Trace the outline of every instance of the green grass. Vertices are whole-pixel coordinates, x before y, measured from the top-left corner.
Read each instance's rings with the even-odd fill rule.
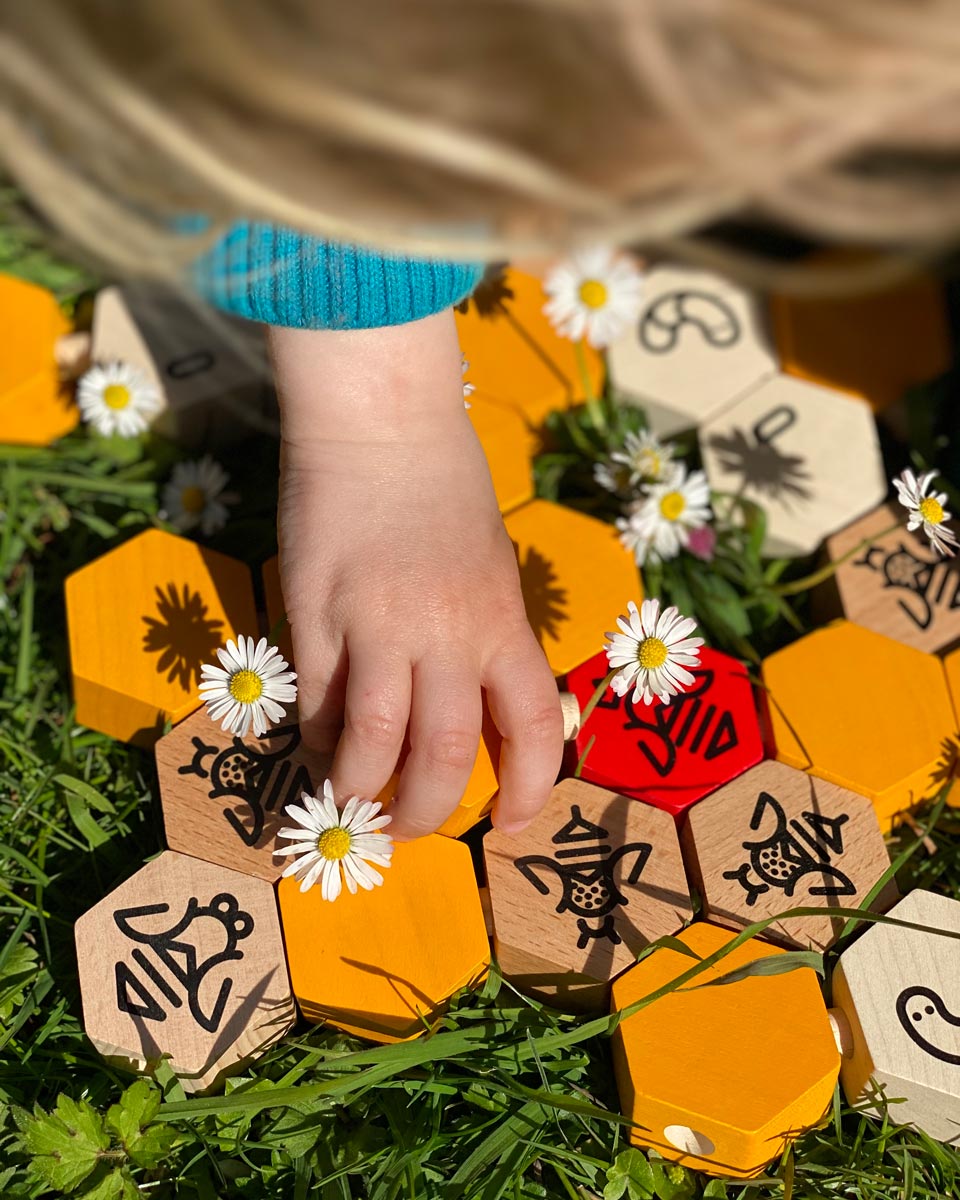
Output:
[[[73,921],[164,846],[151,757],[74,724],[70,696],[61,586],[67,573],[156,521],[157,491],[175,452],[162,442],[132,448],[94,442],[79,433],[51,451],[0,450],[0,1199],[72,1195],[101,1200],[111,1197],[371,1198],[375,1200],[616,1197],[785,1197],[940,1198],[960,1191],[960,1155],[917,1134],[880,1124],[850,1110],[838,1096],[826,1125],[802,1139],[764,1178],[748,1185],[715,1183],[629,1150],[612,1080],[607,1020],[586,1021],[530,1004],[493,974],[480,993],[459,995],[435,1035],[395,1047],[369,1046],[329,1030],[303,1026],[214,1097],[187,1100],[169,1070],[136,1087],[100,1060],[82,1032],[72,937]],[[217,546],[257,564],[272,548],[276,449],[259,438],[221,456],[248,498]],[[934,831],[939,853],[915,852],[902,869],[900,883],[960,895],[960,822],[947,810]],[[0,246],[6,270],[18,265],[16,252],[4,260],[2,246],[20,244],[31,278],[56,284],[72,303],[86,284],[34,243],[11,234]],[[803,1053],[784,1029],[783,1053]]]

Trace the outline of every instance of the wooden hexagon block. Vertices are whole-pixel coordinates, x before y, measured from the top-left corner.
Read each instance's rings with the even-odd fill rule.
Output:
[[[215,428],[218,436],[235,428],[249,428],[242,419],[246,413],[259,413],[267,401],[269,388],[262,328],[251,322],[242,322],[204,308],[200,301],[192,305],[180,291],[152,282],[132,282],[103,289],[96,296],[93,318],[91,356],[96,363],[118,360],[136,367],[149,379],[164,400],[164,409],[152,424],[157,431],[185,442],[199,443]]]
[[[614,1068],[623,1113],[635,1123],[630,1139],[686,1166],[715,1175],[747,1178],[759,1174],[793,1139],[821,1121],[833,1095],[840,1059],[815,972],[805,967],[777,975],[748,977],[720,986],[702,986],[751,962],[784,953],[772,945],[752,939],[678,989],[659,998],[622,1021],[613,1035]],[[613,1008],[618,1011],[662,988],[692,967],[695,959],[671,948],[660,948],[613,983]],[[676,936],[702,959],[724,946],[734,935],[713,925],[699,921]]]
[[[611,628],[629,600],[641,601],[642,587],[634,559],[620,542],[614,527],[549,501],[534,500],[507,516],[504,523],[515,547],[528,619],[555,674],[564,674],[594,655],[604,641],[604,632]]]
[[[772,748],[778,760],[871,798],[882,830],[887,830],[896,816],[936,794],[948,780],[954,757],[955,720],[942,663],[934,657],[846,621],[839,621],[805,636],[764,660],[763,669]]]
[[[65,589],[72,672],[77,721],[112,737],[146,746],[153,745],[166,719],[176,723],[198,707],[201,665],[216,661],[216,650],[240,633],[255,634],[257,627],[250,573],[242,562],[200,547],[187,539],[150,529],[68,576]]]
[[[4,349],[0,356],[0,443],[46,446],[73,430],[79,421],[79,412],[69,392],[60,381],[55,349],[58,339],[68,333],[70,326],[53,295],[45,289],[8,275],[0,274],[0,327],[3,331]]]
[[[825,538],[883,501],[887,486],[873,414],[863,401],[784,375],[774,375],[703,424],[700,432],[704,465],[713,490],[739,494],[763,506],[767,516],[767,531],[763,552],[772,556],[801,556],[813,553]]]
[[[891,863],[870,801],[863,796],[777,762],[767,760],[698,803],[687,814],[681,834],[687,863],[702,900],[704,917],[716,923],[741,928],[794,907],[858,908]],[[842,932],[844,921],[824,916],[811,916],[772,923],[763,936],[778,938],[792,945],[825,950]],[[892,881],[870,907],[882,912],[898,898]]]
[[[644,278],[644,304],[638,321],[609,347],[609,369],[615,390],[644,408],[652,430],[663,437],[700,425],[777,369],[755,298],[730,282],[712,273],[679,266],[661,265],[649,271]]]
[[[593,738],[580,777],[678,815],[705,796],[762,759],[763,744],[753,689],[744,666],[731,657],[706,647],[701,650],[699,667],[693,669],[694,685],[665,705],[658,700],[649,705],[632,702],[632,693],[620,698],[609,687],[575,741],[578,755],[582,756]],[[602,652],[568,674],[567,685],[583,707],[610,669]]]
[[[492,268],[456,317],[461,348],[470,365],[466,377],[486,398],[507,406],[522,417],[530,431],[539,430],[550,411],[572,406],[584,399],[574,344],[554,331],[542,308],[548,301],[540,279],[511,267]],[[603,383],[603,361],[596,351],[586,346],[587,369],[594,394],[598,395]]]
[[[468,415],[485,454],[501,513],[510,512],[533,497],[533,480],[526,425],[520,415],[512,409],[489,400],[477,392],[470,397],[471,406]]]
[[[905,509],[884,504],[827,540],[829,560],[839,564],[834,577],[844,616],[858,624],[926,652],[940,653],[960,644],[960,561],[940,557],[925,538],[907,531]],[[869,537],[876,540],[844,562],[839,562]]]
[[[680,929],[692,912],[676,830],[669,815],[575,778],[560,781],[540,815],[518,835],[507,836],[494,829],[484,837],[483,848],[493,920],[495,953],[502,971],[517,987],[545,1001],[578,1008],[606,1007],[611,979],[631,965],[649,942]]]
[[[168,850],[140,870],[80,918],[76,925],[76,944],[85,1031],[99,1052],[113,1065],[135,1071],[150,1071],[164,1054],[187,1091],[206,1091],[269,1047],[291,1028],[296,1015],[287,972],[275,897],[268,883]]]
[[[324,1021],[362,1037],[385,1043],[412,1038],[436,1021],[455,992],[480,980],[489,966],[489,948],[479,893],[467,845],[435,834],[395,845],[391,866],[383,872],[384,885],[352,895],[344,891],[334,903],[323,901],[318,886],[303,894],[292,876],[280,882],[279,899],[292,985],[302,1013],[313,1022]]]
[[[776,346],[785,372],[857,395],[879,411],[899,399],[908,388],[938,376],[951,365],[950,339],[943,288],[932,278],[916,276],[892,287],[853,295],[797,296],[775,295],[771,298],[771,313]],[[810,266],[851,266],[866,260],[862,252],[833,251],[810,257]]]
[[[960,941],[937,933],[886,925],[870,926],[840,958],[833,975],[833,1000],[839,1010],[842,1048],[841,1081],[847,1100],[897,1124],[909,1124],[942,1141],[960,1145]],[[960,902],[938,894],[917,890],[906,896],[888,915],[926,927],[960,933]]]

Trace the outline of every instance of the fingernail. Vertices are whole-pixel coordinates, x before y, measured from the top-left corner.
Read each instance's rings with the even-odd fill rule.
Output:
[[[524,830],[532,823],[532,819],[527,820],[511,822],[496,822],[495,827],[498,831],[508,836],[514,836],[520,833]]]

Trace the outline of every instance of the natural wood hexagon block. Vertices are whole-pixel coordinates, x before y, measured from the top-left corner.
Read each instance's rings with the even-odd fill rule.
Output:
[[[937,658],[846,621],[839,621],[805,636],[764,660],[763,669],[772,745],[777,760],[871,798],[882,830],[888,829],[896,815],[935,795],[946,782],[953,763],[956,724],[942,664]]]
[[[732,657],[706,647],[701,650],[699,667],[692,669],[695,684],[665,705],[655,699],[651,705],[632,702],[631,695],[619,697],[609,688],[576,738],[577,756],[583,755],[591,739],[595,738],[584,763],[580,777],[677,815],[763,758],[762,736],[752,687],[744,667]],[[570,673],[566,683],[583,707],[610,669],[603,651]]]
[[[960,561],[943,558],[933,550],[925,537],[907,531],[905,509],[884,504],[827,540],[829,560],[836,563],[868,537],[877,540],[838,566],[834,577],[844,616],[858,624],[926,652],[940,653],[960,644]],[[897,525],[896,530],[875,537]]]
[[[776,345],[784,370],[799,377],[858,395],[879,411],[899,399],[908,388],[938,376],[951,365],[950,337],[943,288],[931,277],[916,276],[889,288],[851,295],[798,296],[772,295],[771,312]],[[810,256],[810,266],[853,266],[868,259],[862,252],[832,251]]]
[[[484,837],[483,848],[493,920],[495,953],[502,971],[517,987],[545,1001],[576,1008],[606,1007],[610,981],[634,962],[639,952],[659,937],[676,932],[693,915],[675,825],[668,814],[577,779],[561,780],[541,814],[518,835],[508,837],[495,829]]]
[[[150,1071],[164,1054],[187,1091],[205,1091],[267,1049],[292,1027],[296,1015],[286,965],[273,887],[263,881],[168,850],[141,869],[76,922],[76,944],[85,1031],[99,1052],[114,1066],[139,1072]]]
[[[644,408],[652,430],[663,437],[700,425],[777,369],[755,298],[727,280],[710,272],[663,264],[650,270],[644,278],[644,304],[638,321],[609,347],[609,367],[614,389]]]
[[[883,501],[887,486],[873,414],[863,401],[784,375],[774,375],[703,424],[700,438],[704,464],[712,488],[720,492],[741,494],[765,508],[768,523],[763,553],[773,556],[800,556],[813,553],[825,538]]]
[[[55,353],[56,341],[69,332],[70,326],[51,292],[9,275],[0,274],[0,326],[3,330],[4,347],[0,357],[0,443],[46,446],[73,430],[79,421],[79,411],[69,392],[61,383]]]
[[[784,953],[772,945],[752,939],[676,991],[666,994],[622,1021],[613,1035],[614,1068],[623,1113],[635,1123],[629,1135],[636,1144],[655,1148],[661,1155],[713,1175],[747,1178],[757,1175],[795,1138],[822,1120],[836,1085],[840,1059],[815,972],[806,966],[780,975],[747,977],[718,987],[701,986],[753,961]],[[613,983],[613,1010],[621,1010],[671,982],[694,966],[694,959],[673,949],[661,947]],[[705,922],[697,922],[676,936],[702,959],[724,946],[735,935]]]
[[[529,453],[527,428],[519,413],[476,392],[470,398],[471,407],[468,414],[486,457],[501,513],[509,512],[530,500],[533,495],[532,466]]]
[[[560,505],[535,499],[507,516],[504,523],[517,552],[521,584],[528,618],[555,675],[564,674],[594,655],[603,642],[605,632],[614,626],[618,614],[624,611],[628,599],[641,600],[643,587],[632,555],[623,547],[613,527]]]
[[[712,922],[741,928],[794,907],[858,908],[891,863],[870,801],[865,797],[777,762],[765,761],[689,809],[681,833],[688,868],[703,902],[703,915]],[[795,945],[824,951],[841,934],[843,920],[812,916],[773,923],[764,934]],[[898,898],[892,880],[870,908],[883,912]]]
[[[492,268],[456,317],[461,349],[470,366],[466,378],[486,397],[519,412],[530,432],[539,430],[550,411],[569,407],[584,400],[574,344],[556,333],[542,310],[548,299],[540,279],[512,267]],[[587,367],[593,392],[598,395],[603,383],[603,360],[596,351],[586,346]]]
[[[166,532],[150,529],[68,576],[65,589],[76,721],[113,737],[145,746],[153,745],[165,721],[179,722],[200,705],[199,687],[202,664],[215,661],[216,650],[236,635],[256,632],[257,626],[250,573],[243,563]]]
[[[833,999],[841,1014],[841,1082],[849,1103],[864,1106],[893,1123],[913,1125],[930,1136],[955,1145],[960,1144],[960,941],[936,933],[885,925],[870,926],[840,958],[833,975]],[[891,917],[935,929],[960,933],[960,901],[918,889],[908,895],[889,912]]]
[[[436,834],[395,845],[391,866],[384,873],[384,884],[368,892],[342,893],[335,903],[323,901],[317,886],[302,894],[296,880],[287,877],[279,886],[279,901],[293,989],[303,1015],[313,1022],[325,1021],[349,1032],[383,1043],[413,1038],[436,1020],[455,992],[482,979],[489,965],[489,948],[479,893],[467,845]]]

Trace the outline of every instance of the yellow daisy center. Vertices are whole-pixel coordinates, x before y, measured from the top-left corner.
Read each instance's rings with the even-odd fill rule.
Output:
[[[107,407],[113,410],[121,410],[126,408],[131,402],[131,393],[128,387],[122,384],[111,384],[106,387],[103,392],[103,400]]]
[[[195,486],[188,486],[182,489],[180,498],[182,507],[186,513],[195,514],[202,512],[205,505],[205,494],[202,488]]]
[[[641,452],[640,460],[640,464],[643,474],[649,477],[654,478],[660,475],[661,471],[661,457],[656,451],[648,450]]]
[[[927,523],[933,525],[939,525],[944,520],[944,512],[941,504],[933,497],[926,497],[919,502],[918,509],[921,516]]]
[[[668,656],[668,649],[666,645],[661,639],[654,637],[648,637],[638,645],[637,657],[640,667],[647,669],[655,669],[663,665]]]
[[[342,860],[350,850],[352,840],[351,835],[347,829],[341,826],[335,826],[324,831],[318,838],[317,849],[321,856],[330,861]]]
[[[665,494],[660,501],[660,511],[665,519],[671,521],[676,521],[681,515],[686,507],[686,500],[682,493],[678,491],[672,491]]]
[[[257,673],[249,669],[243,669],[233,674],[229,680],[228,689],[231,696],[241,704],[250,704],[259,699],[263,691],[263,682]]]
[[[586,307],[593,309],[600,309],[607,303],[608,293],[606,285],[595,279],[584,280],[579,289],[579,298]]]

